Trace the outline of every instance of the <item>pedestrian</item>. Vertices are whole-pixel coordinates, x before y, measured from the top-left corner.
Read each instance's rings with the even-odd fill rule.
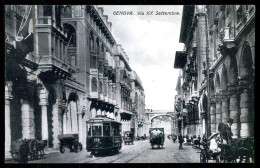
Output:
[[[207,143],[207,139],[204,133],[202,140],[204,143]]]
[[[182,135],[179,135],[179,139],[178,137],[179,143],[179,150],[183,150],[182,143],[183,143],[183,139]]]
[[[198,139],[199,143],[198,141],[199,145],[198,143],[200,149],[200,143],[201,139],[200,135],[198,135]]]
[[[231,118],[229,118],[227,125],[228,126],[227,133],[227,140],[229,144],[232,142],[232,138],[233,134],[231,128],[231,127],[233,123],[233,119]]]
[[[193,144],[193,136],[191,136],[191,144]]]

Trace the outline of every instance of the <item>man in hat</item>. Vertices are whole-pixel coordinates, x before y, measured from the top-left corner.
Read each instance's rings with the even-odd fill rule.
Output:
[[[232,139],[233,134],[231,128],[231,127],[233,123],[233,119],[231,118],[229,118],[228,121],[227,125],[228,127],[227,133],[228,137],[227,136],[228,140],[228,143],[230,143]]]

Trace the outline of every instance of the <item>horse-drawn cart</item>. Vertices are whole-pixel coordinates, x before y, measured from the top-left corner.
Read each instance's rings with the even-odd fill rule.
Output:
[[[158,145],[156,146],[160,148],[161,146],[163,149],[164,142],[164,128],[150,128],[150,142],[153,150],[155,144],[156,145]]]
[[[201,163],[206,163],[210,160],[212,160],[216,162],[219,162],[219,160],[218,160],[221,153],[221,151],[218,146],[217,144],[217,140],[216,136],[217,137],[219,133],[214,133],[216,134],[212,134],[207,140],[207,142],[202,141],[201,145],[200,160]]]
[[[47,145],[47,141],[39,141],[35,139],[18,139],[20,140],[16,140],[11,143],[11,148],[10,152],[13,159],[18,162],[22,163],[26,163],[29,160],[39,159],[39,155],[41,157],[43,157],[44,153],[44,149]]]
[[[69,148],[70,150],[70,152],[74,152],[77,153],[79,148],[81,152],[83,147],[82,145],[78,140],[78,134],[60,134],[62,135],[58,135],[58,138],[60,142],[60,152],[63,153],[65,152],[65,148]]]

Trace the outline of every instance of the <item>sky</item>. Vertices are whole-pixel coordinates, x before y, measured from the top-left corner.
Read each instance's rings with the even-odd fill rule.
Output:
[[[145,99],[146,109],[161,110],[169,110],[173,111],[174,107],[174,98],[176,94],[176,86],[179,70],[173,68],[175,55],[175,51],[183,51],[183,44],[179,43],[179,39],[182,14],[182,5],[138,5],[140,6],[133,5],[129,6],[123,5],[103,5],[104,10],[104,14],[108,15],[108,21],[112,22],[112,33],[117,43],[121,45],[128,56],[130,61],[129,62],[132,69],[135,70],[142,81],[145,93]],[[155,15],[155,11],[179,12],[179,15]],[[114,13],[118,11],[132,11],[134,15],[114,15]],[[147,15],[146,16],[147,11],[154,11],[152,15]],[[145,15],[137,15],[141,10]]]

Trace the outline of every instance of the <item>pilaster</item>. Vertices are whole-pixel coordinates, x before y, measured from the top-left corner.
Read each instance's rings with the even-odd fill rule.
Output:
[[[10,118],[10,102],[12,99],[13,98],[11,94],[12,90],[12,87],[13,83],[9,81],[7,81],[5,87],[5,155],[6,157],[10,155],[9,150],[10,152],[11,146],[11,135]]]
[[[222,91],[221,94],[222,99],[221,97],[222,109],[222,123],[226,123],[228,122],[229,114],[229,97],[227,92],[226,91]]]
[[[245,80],[241,80],[240,82],[239,80],[239,88],[238,88],[240,92],[240,106],[241,112],[240,119],[241,125],[240,136],[243,138],[251,136],[250,133],[250,128],[252,125],[250,124],[249,117],[249,97],[248,93],[249,89],[248,87],[249,81]]]

